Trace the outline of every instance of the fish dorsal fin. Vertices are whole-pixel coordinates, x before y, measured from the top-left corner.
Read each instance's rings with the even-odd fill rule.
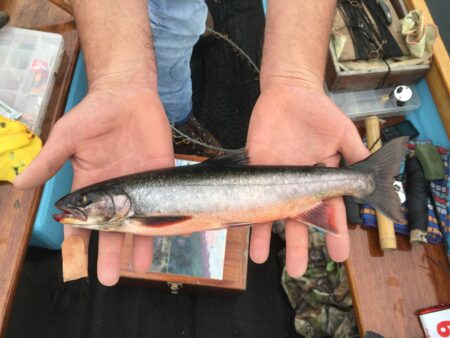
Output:
[[[328,205],[324,203],[320,203],[320,204],[298,216],[294,219],[307,225],[332,233],[336,234],[337,230],[336,226],[331,224],[333,220],[333,209]]]
[[[207,160],[200,163],[201,165],[214,166],[238,166],[247,165],[249,162],[249,158],[246,150],[242,150],[242,151],[226,154],[211,158]]]

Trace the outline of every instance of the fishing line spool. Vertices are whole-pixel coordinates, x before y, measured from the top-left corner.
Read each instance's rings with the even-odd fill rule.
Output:
[[[413,243],[418,242],[427,243],[426,239],[428,226],[428,206],[427,202],[428,198],[429,183],[426,181],[421,164],[416,157],[410,157],[406,159],[405,168],[406,184],[406,189],[408,212],[407,214],[408,224],[411,230],[410,235],[410,242]]]
[[[402,85],[395,87],[389,95],[389,98],[392,103],[393,104],[398,107],[402,107],[412,99],[413,95],[411,88],[405,85]]]

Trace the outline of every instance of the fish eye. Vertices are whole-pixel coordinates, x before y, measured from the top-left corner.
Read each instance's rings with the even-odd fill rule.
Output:
[[[82,206],[86,206],[92,203],[92,200],[88,198],[89,197],[85,194],[82,194],[80,198],[78,199],[77,204],[77,205]]]

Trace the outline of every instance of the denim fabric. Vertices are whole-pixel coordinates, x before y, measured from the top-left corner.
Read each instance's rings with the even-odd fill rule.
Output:
[[[170,121],[174,123],[182,122],[188,117],[192,107],[192,89],[190,65],[193,45],[198,41],[199,36],[204,32],[207,13],[207,7],[204,0],[148,0],[148,7],[155,49],[158,74],[158,86],[160,98]]]

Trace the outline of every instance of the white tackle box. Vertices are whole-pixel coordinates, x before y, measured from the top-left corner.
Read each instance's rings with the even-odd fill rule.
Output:
[[[55,76],[60,64],[64,50],[63,36],[57,34],[10,27],[5,27],[0,30],[0,108],[0,114],[7,116],[12,110],[15,116],[19,117],[18,120],[27,124],[33,132],[39,136],[55,80]]]

